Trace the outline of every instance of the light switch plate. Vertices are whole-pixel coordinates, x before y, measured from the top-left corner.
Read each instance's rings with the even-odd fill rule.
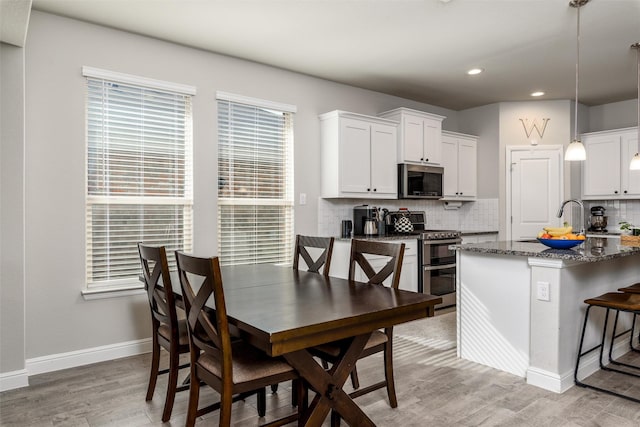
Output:
[[[307,200],[307,196],[306,193],[300,193],[299,198],[299,204],[302,205],[306,205]]]

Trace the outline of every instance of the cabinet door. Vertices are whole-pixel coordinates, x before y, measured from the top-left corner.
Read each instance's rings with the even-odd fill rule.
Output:
[[[463,139],[458,139],[458,190],[459,196],[466,197],[476,197],[477,193],[477,149],[475,141],[471,141]]]
[[[583,196],[600,196],[611,197],[620,195],[620,135],[595,135],[584,140],[587,160],[585,162],[583,168]]]
[[[443,195],[446,197],[456,197],[458,190],[458,146],[457,139],[443,134],[442,139],[442,148],[441,152],[442,154],[441,165],[444,169],[443,180]]]
[[[370,147],[371,131],[371,127],[369,123],[359,121],[350,119],[341,119],[340,124],[340,173],[341,179],[340,188],[341,192],[360,193],[366,193],[370,192],[370,177],[371,173],[370,166],[371,152]]]
[[[424,133],[423,120],[424,119],[409,115],[405,115],[403,122],[403,139],[400,143],[404,144],[404,159],[398,159],[402,162],[415,162],[420,163],[424,157],[424,147],[423,149]]]
[[[423,123],[424,135],[424,162],[431,164],[440,165],[442,160],[442,152],[441,154],[442,146],[442,125],[441,121],[432,119],[424,119]]]
[[[622,134],[622,143],[621,147],[622,151],[621,156],[621,188],[623,196],[640,196],[640,170],[630,170],[629,166],[632,158],[640,149],[638,145],[638,135],[636,131]]]
[[[371,184],[372,196],[377,195],[396,198],[397,194],[397,174],[396,151],[397,137],[396,128],[389,126],[373,124],[371,130]]]

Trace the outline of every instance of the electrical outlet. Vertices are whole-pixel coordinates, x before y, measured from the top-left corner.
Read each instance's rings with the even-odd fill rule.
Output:
[[[549,283],[547,282],[537,282],[537,299],[543,301],[550,301],[550,296]]]
[[[307,200],[307,196],[306,193],[300,193],[299,196],[299,204],[302,205],[306,205]]]

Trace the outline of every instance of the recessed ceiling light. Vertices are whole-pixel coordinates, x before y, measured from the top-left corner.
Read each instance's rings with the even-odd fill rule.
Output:
[[[481,68],[474,68],[467,71],[468,76],[469,75],[476,75],[482,73],[484,70]]]
[[[546,93],[542,91],[537,91],[530,94],[533,97],[539,97],[544,95]]]

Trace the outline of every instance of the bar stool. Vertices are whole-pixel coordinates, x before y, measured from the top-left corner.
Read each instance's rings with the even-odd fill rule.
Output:
[[[614,292],[601,295],[597,297],[588,299],[584,301],[588,306],[586,312],[580,340],[580,344],[574,374],[574,378],[575,384],[581,387],[589,388],[640,403],[640,399],[618,393],[614,391],[581,382],[578,378],[578,372],[581,358],[586,355],[598,349],[600,350],[598,359],[600,368],[605,371],[615,372],[640,378],[639,374],[618,369],[603,365],[602,360],[608,322],[609,314],[611,310],[616,310],[616,316],[621,312],[629,312],[635,315],[640,313],[640,294],[622,293],[616,293]],[[597,345],[583,352],[583,342],[590,311],[593,306],[605,308],[606,310],[601,342]],[[613,346],[613,342],[616,336],[614,329],[609,352],[609,358],[611,362],[611,350]],[[640,369],[640,367],[628,364],[618,362],[614,364],[622,365],[637,369]]]
[[[635,329],[636,319],[637,314],[635,312],[634,314],[631,328],[629,330],[622,332],[615,337],[622,335],[627,332],[630,332],[630,338],[629,345],[632,351],[640,352],[640,348],[634,347],[633,344],[633,338]],[[627,287],[619,288],[618,291],[631,294],[640,294],[640,282],[634,284]],[[616,320],[614,324],[617,325],[618,316],[616,314]],[[640,333],[639,335],[639,342],[640,340]],[[611,349],[610,352],[611,355]]]

